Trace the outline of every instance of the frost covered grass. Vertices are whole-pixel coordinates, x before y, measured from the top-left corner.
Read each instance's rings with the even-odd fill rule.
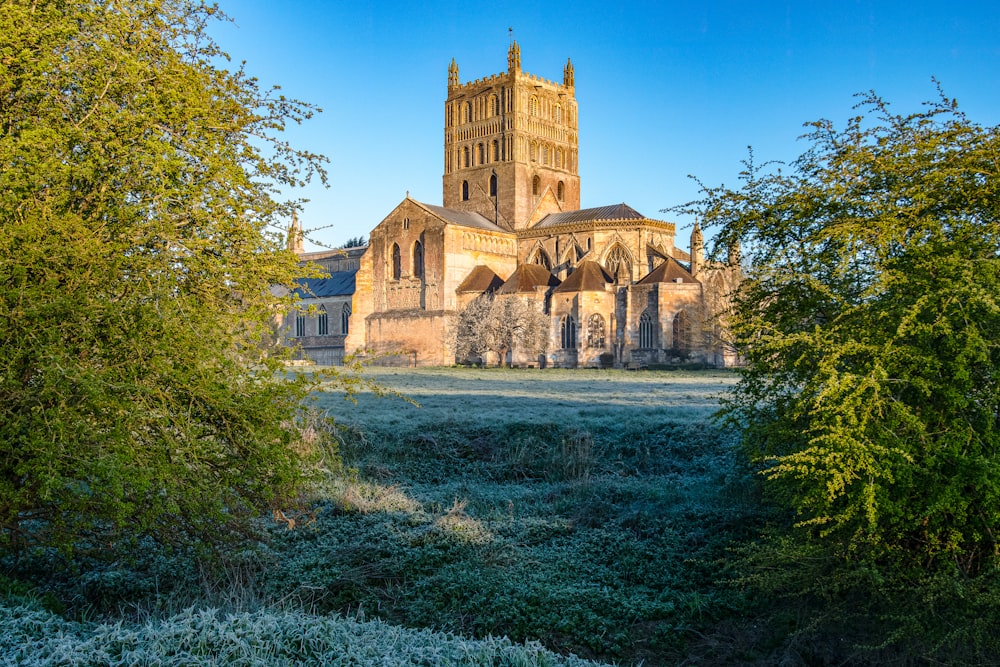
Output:
[[[735,380],[726,372],[651,372],[490,369],[372,369],[369,377],[418,403],[361,392],[355,404],[330,391],[317,399],[338,421],[341,454],[354,475],[329,479],[289,521],[266,521],[266,541],[221,554],[221,564],[202,569],[198,553],[165,552],[140,544],[114,565],[100,565],[80,557],[68,571],[53,554],[38,554],[8,569],[57,601],[45,606],[15,596],[5,608],[3,657],[32,655],[23,661],[67,665],[90,652],[106,664],[152,664],[154,655],[169,656],[156,664],[341,664],[556,665],[598,661],[651,666],[742,656],[739,635],[746,603],[738,589],[726,583],[731,549],[759,525],[759,506],[733,452],[733,439],[710,422],[720,392]]]
[[[504,638],[470,641],[447,633],[406,629],[376,620],[365,622],[337,617],[319,617],[298,612],[265,610],[224,614],[215,609],[189,609],[168,618],[134,626],[123,622],[89,623],[68,621],[35,605],[23,604],[0,604],[0,652],[5,664],[50,665],[213,666],[349,665],[355,667],[398,665],[548,667],[583,667],[594,664],[577,658],[556,656],[536,643],[518,645]]]

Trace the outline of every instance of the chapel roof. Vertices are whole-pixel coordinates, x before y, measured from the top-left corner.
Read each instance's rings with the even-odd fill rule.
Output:
[[[427,204],[420,202],[416,202],[442,219],[449,223],[467,227],[493,231],[509,233],[509,230],[504,229],[477,212],[461,211],[433,205]]]
[[[586,260],[579,263],[568,277],[553,291],[563,292],[604,291],[607,285],[614,283],[614,279],[597,261]]]
[[[566,224],[592,221],[615,220],[643,220],[647,218],[623,202],[619,204],[550,214],[540,220],[532,229],[551,227]]]
[[[659,283],[699,283],[683,265],[673,258],[668,258],[660,264],[638,282],[641,285],[645,285]]]
[[[355,281],[356,271],[333,272],[324,277],[303,278],[298,283],[302,286],[295,291],[301,298],[318,298],[340,296],[351,296],[355,290]]]
[[[536,264],[521,264],[515,270],[507,281],[501,286],[499,293],[504,294],[534,292],[537,287],[551,287],[559,285],[559,280],[546,267]]]
[[[502,285],[504,281],[491,269],[484,265],[476,265],[455,291],[458,293],[482,293],[494,291]]]

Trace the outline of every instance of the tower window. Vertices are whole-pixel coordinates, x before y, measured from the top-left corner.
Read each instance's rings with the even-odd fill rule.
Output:
[[[564,200],[565,192],[565,185],[563,181],[559,181],[557,185],[557,197],[560,201]]]
[[[463,168],[470,168],[470,150],[467,146],[463,148]]]
[[[532,194],[536,196],[540,194],[540,179],[537,175],[532,178]]]
[[[554,118],[555,122],[560,123],[562,122],[562,109],[560,104],[556,104],[554,111]]]
[[[499,161],[499,143],[496,139],[492,143],[492,161]]]
[[[472,106],[471,102],[467,101],[464,105],[463,122],[467,123],[472,121]]]
[[[539,104],[537,96],[532,95],[529,102],[529,111],[531,116],[537,117],[539,113]]]
[[[469,188],[468,181],[463,181],[462,186],[462,201],[469,201]]]
[[[495,173],[491,175],[489,181],[489,192],[491,197],[497,196],[497,176]]]
[[[483,142],[478,145],[478,164],[483,165],[485,162],[485,148]]]
[[[500,111],[499,98],[495,95],[491,95],[488,102],[488,107],[490,116],[499,115]]]

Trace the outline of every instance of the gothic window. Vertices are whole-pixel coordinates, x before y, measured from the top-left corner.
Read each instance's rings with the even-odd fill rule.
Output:
[[[485,164],[485,148],[483,143],[478,143],[478,164]]]
[[[537,96],[532,95],[530,99],[529,106],[529,111],[531,116],[538,116],[539,111],[538,100]]]
[[[492,161],[499,161],[499,143],[496,139],[492,143]]]
[[[295,317],[295,336],[300,338],[306,336],[306,320],[305,315],[301,313],[297,313]]]
[[[462,201],[469,201],[469,190],[468,181],[463,181],[462,186]]]
[[[499,106],[498,99],[496,95],[491,95],[488,99],[488,103],[487,108],[488,116],[491,117],[499,114]]]
[[[413,269],[412,274],[414,278],[423,279],[424,275],[424,257],[423,246],[419,240],[414,243],[412,255],[412,265]]]
[[[682,311],[676,314],[673,320],[673,348],[679,351],[689,351],[691,342],[690,322],[686,314]]]
[[[567,315],[562,318],[560,326],[561,349],[576,349],[576,325],[575,320],[572,315]]]
[[[495,173],[491,175],[489,181],[489,193],[491,197],[497,196],[497,176]]]
[[[349,323],[351,314],[352,312],[350,303],[345,303],[342,308],[341,315],[341,333],[346,336],[349,332]]]
[[[329,317],[325,306],[320,306],[320,307],[317,319],[318,329],[318,335],[325,336],[329,334]]]
[[[648,311],[642,313],[639,320],[639,347],[642,349],[650,349],[655,347],[656,340],[655,331],[655,321]]]
[[[565,192],[565,186],[563,181],[559,181],[557,187],[557,197],[560,201],[564,200]]]
[[[467,123],[472,121],[472,103],[467,101],[464,105],[464,113],[463,122]]]
[[[532,184],[532,194],[536,196],[540,194],[540,179],[537,175],[533,177]]]
[[[394,243],[391,252],[392,274],[392,280],[399,280],[401,276],[401,260],[400,249],[398,245]]]
[[[605,320],[601,315],[595,313],[589,317],[587,327],[587,346],[590,348],[605,348],[606,335]]]
[[[466,168],[470,167],[470,150],[467,146],[463,148],[463,167]]]
[[[606,257],[605,266],[608,272],[615,277],[616,282],[628,282],[631,278],[631,262],[627,250],[620,245],[616,244]]]
[[[562,122],[562,109],[560,104],[556,104],[554,111],[554,116],[555,122],[560,123]]]
[[[536,142],[531,142],[529,155],[531,161],[537,161],[538,153],[538,148]]]
[[[561,149],[558,149],[555,154],[556,164],[555,166],[558,168],[563,168],[563,154]]]

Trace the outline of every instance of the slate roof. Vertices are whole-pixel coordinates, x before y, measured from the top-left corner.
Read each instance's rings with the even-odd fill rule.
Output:
[[[647,218],[624,203],[620,204],[551,214],[546,216],[536,225],[532,229],[551,227],[567,224],[581,222],[611,220],[643,220]]]
[[[675,259],[668,258],[638,282],[638,284],[643,285],[659,283],[676,283],[680,278],[680,282],[696,284],[700,282],[692,276],[688,270]]]
[[[534,292],[538,286],[550,287],[559,285],[559,280],[546,268],[537,264],[521,264],[501,287],[498,293],[505,294]]]
[[[443,207],[417,202],[421,206],[450,223],[473,228],[510,233],[509,230],[504,229],[480,214],[475,212],[460,211]]]
[[[496,290],[503,284],[503,280],[494,272],[488,267],[484,265],[477,265],[456,289],[456,293],[483,293]]]
[[[597,261],[586,260],[581,262],[565,280],[553,291],[560,292],[604,291],[608,284],[614,283],[614,279]]]
[[[318,298],[340,296],[351,296],[355,290],[355,281],[356,271],[330,273],[327,277],[317,278],[306,278],[299,281],[303,287],[295,291],[301,298]]]

